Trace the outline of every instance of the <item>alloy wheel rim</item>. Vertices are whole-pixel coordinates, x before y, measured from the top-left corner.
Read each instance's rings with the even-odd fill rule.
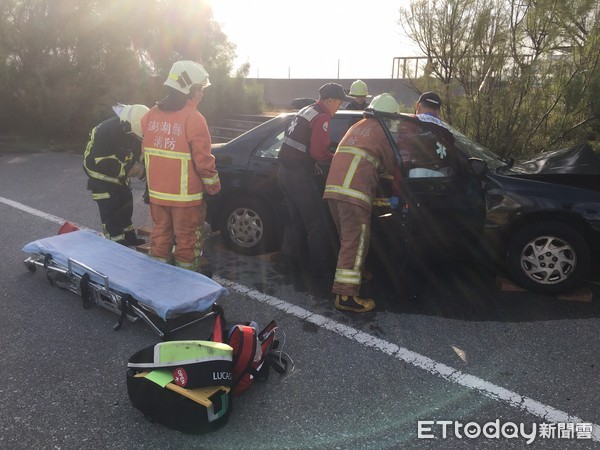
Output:
[[[264,234],[264,225],[259,215],[253,210],[249,208],[238,208],[231,213],[227,222],[227,230],[232,241],[237,245],[244,248],[249,248],[258,245]]]
[[[527,277],[536,283],[546,285],[554,285],[564,281],[574,272],[577,264],[577,257],[574,248],[566,241],[556,236],[548,235],[546,236],[539,236],[527,243],[522,250],[520,260],[522,270]]]

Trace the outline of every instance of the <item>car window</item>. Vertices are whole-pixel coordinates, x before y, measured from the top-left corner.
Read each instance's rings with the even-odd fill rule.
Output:
[[[289,123],[287,121],[286,124],[281,127],[276,131],[272,134],[260,144],[255,155],[262,158],[277,158],[282,144],[284,139],[286,129]]]
[[[331,142],[338,144],[347,131],[353,124],[362,119],[362,116],[358,116],[337,116],[333,117],[330,121],[330,128],[329,133]]]

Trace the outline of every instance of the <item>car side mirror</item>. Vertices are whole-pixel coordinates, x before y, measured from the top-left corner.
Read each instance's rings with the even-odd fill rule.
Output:
[[[487,171],[487,163],[481,159],[479,158],[469,158],[469,166],[471,170],[475,175],[480,177],[484,175]]]

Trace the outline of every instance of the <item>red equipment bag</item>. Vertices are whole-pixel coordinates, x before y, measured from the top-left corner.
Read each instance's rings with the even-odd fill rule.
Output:
[[[279,373],[286,373],[288,362],[281,354],[275,355],[272,351],[278,347],[278,342],[275,338],[276,322],[272,321],[258,334],[256,323],[236,324],[224,331],[222,314],[216,314],[215,319],[213,337],[213,341],[225,343],[233,348],[233,363],[231,388],[234,395],[238,396],[245,392],[252,385],[255,380],[263,381],[267,379],[271,367]]]

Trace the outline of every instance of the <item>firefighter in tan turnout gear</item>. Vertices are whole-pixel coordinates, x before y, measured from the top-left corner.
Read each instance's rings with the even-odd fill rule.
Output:
[[[203,241],[202,230],[206,215],[206,195],[216,195],[220,190],[220,180],[215,165],[215,159],[211,152],[211,138],[205,117],[196,109],[203,96],[203,89],[210,85],[207,71],[197,62],[184,60],[175,62],[165,83],[168,94],[142,118],[143,140],[143,154],[146,167],[151,216],[153,221],[150,255],[164,262],[194,271],[199,271]]]
[[[371,212],[377,184],[381,175],[385,173],[393,174],[396,163],[392,149],[383,129],[377,119],[368,115],[369,110],[392,114],[399,113],[399,105],[390,94],[381,94],[373,99],[365,113],[365,117],[350,128],[340,142],[332,161],[326,184],[324,196],[327,201],[340,238],[340,247],[332,292],[336,294],[335,305],[337,309],[356,312],[368,312],[376,306],[373,299],[359,297],[364,261],[369,248]]]
[[[103,234],[107,238],[123,245],[134,246],[142,244],[144,240],[137,237],[132,223],[133,201],[129,179],[131,177],[143,178],[144,174],[143,166],[140,161],[142,131],[140,120],[149,109],[143,105],[124,105],[120,104],[113,107],[116,115],[104,121],[95,127],[91,132],[84,156],[84,169],[88,177],[88,190],[92,190],[92,198],[97,203],[102,223]]]

